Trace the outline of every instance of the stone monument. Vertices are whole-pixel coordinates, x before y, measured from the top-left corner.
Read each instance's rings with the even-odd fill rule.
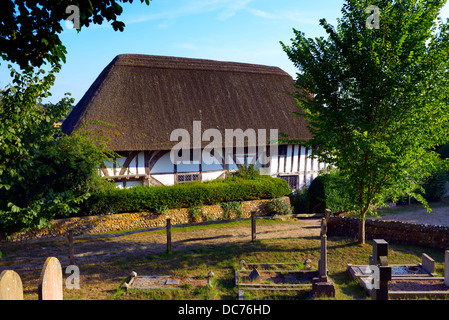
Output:
[[[388,265],[388,244],[385,240],[381,239],[373,239],[373,254],[370,258],[370,268],[375,269],[377,268],[378,272],[374,272],[374,286],[372,292],[372,300],[388,300],[388,283],[392,278],[392,271],[391,266]]]
[[[58,259],[54,257],[48,257],[45,262],[41,273],[38,285],[38,292],[39,300],[63,300],[63,281],[62,270],[61,265]]]
[[[320,236],[321,240],[321,248],[318,272],[319,272],[318,277],[312,280],[312,290],[315,296],[319,296],[323,295],[329,297],[335,297],[335,286],[333,282],[328,278],[327,257],[327,221],[324,217],[321,222],[321,232]]]
[[[15,271],[11,270],[3,270],[0,275],[0,300],[23,300],[23,287],[21,279],[19,275]]]

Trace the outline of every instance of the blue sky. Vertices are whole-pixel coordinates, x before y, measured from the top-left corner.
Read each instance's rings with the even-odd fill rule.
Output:
[[[296,69],[283,51],[279,42],[290,44],[294,28],[304,32],[309,37],[326,35],[319,24],[319,19],[326,18],[331,24],[336,25],[336,18],[340,17],[343,0],[219,0],[151,0],[149,7],[138,0],[134,0],[134,4],[122,4],[124,11],[120,18],[126,25],[123,32],[115,32],[108,22],[98,25],[92,25],[79,33],[65,26],[61,38],[68,50],[67,61],[56,78],[56,82],[51,91],[53,95],[47,100],[54,103],[61,99],[65,92],[70,92],[76,103],[80,100],[89,87],[108,63],[118,54],[132,53],[197,58],[260,64],[280,67],[295,78]],[[10,80],[6,62],[1,61],[0,70],[0,87],[6,86]],[[441,13],[444,18],[449,17],[448,4]]]

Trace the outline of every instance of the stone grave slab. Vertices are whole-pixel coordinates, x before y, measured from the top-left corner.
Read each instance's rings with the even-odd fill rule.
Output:
[[[208,281],[207,277],[203,278],[193,277],[185,277],[163,276],[138,276],[136,272],[131,272],[131,279],[127,282],[123,283],[122,288],[127,290],[132,289],[144,290],[165,289],[182,289],[184,285],[188,285],[195,288],[205,287],[207,285]]]
[[[3,270],[0,275],[0,300],[23,300],[23,287],[21,279],[19,275],[15,271],[11,270]]]
[[[61,265],[58,259],[54,257],[48,257],[45,262],[41,273],[38,285],[38,292],[39,300],[63,300],[63,278]]]

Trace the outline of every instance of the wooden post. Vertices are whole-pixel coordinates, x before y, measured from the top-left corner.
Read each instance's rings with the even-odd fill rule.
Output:
[[[256,239],[256,212],[254,211],[252,212],[251,213],[251,229],[252,237],[252,241],[253,243]]]
[[[170,254],[171,254],[171,224],[171,220],[169,217],[167,220],[167,224],[166,228],[167,232],[167,253]]]
[[[71,228],[68,232],[69,250],[69,257],[70,265],[75,265],[74,256],[74,248],[73,235],[73,231]]]

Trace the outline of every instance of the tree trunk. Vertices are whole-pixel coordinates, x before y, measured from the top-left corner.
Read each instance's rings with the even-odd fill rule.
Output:
[[[365,214],[361,214],[359,219],[359,223],[358,240],[359,244],[365,244]]]

